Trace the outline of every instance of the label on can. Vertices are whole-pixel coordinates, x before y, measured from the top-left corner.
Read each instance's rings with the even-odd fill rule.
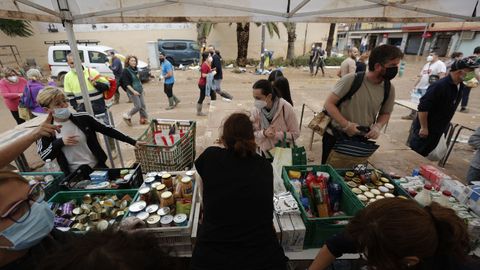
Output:
[[[187,215],[185,214],[176,214],[174,218],[174,222],[176,226],[186,226],[188,224],[187,221]]]

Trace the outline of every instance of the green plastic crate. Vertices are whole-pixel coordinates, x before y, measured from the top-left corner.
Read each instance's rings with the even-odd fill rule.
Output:
[[[409,199],[413,199],[410,194],[397,183],[387,174],[382,171],[377,169],[377,171],[383,172],[382,173],[383,177],[386,177],[395,188],[393,194],[396,196],[403,196]],[[343,185],[347,187],[350,193],[355,196],[355,195],[351,190],[346,184],[344,180],[345,173],[348,171],[354,171],[352,170],[342,169],[338,169],[336,170],[339,176],[341,177]],[[369,172],[373,171],[373,169],[368,169]]]
[[[26,176],[41,176],[43,177],[47,175],[52,175],[55,179],[47,185],[48,186],[43,187],[45,194],[45,200],[49,200],[52,197],[58,192],[62,190],[62,189],[61,185],[60,185],[64,178],[64,176],[63,172],[23,172],[19,174],[25,177]]]
[[[283,168],[283,172],[282,174],[285,186],[293,195],[297,201],[301,212],[301,216],[306,226],[306,232],[304,244],[304,249],[313,248],[317,248],[322,246],[328,238],[344,230],[346,224],[335,224],[339,221],[348,221],[359,211],[363,209],[364,207],[358,199],[350,193],[346,192],[346,188],[342,182],[341,178],[330,165],[313,165],[311,166],[287,166]],[[330,174],[330,180],[341,185],[342,187],[342,194],[340,204],[340,208],[347,216],[343,216],[322,218],[309,218],[300,200],[299,196],[290,182],[290,179],[288,175],[289,170],[301,171],[304,174],[311,171],[314,172],[326,172]]]
[[[73,200],[75,200],[77,204],[81,203],[83,196],[87,194],[94,195],[117,195],[120,200],[123,196],[128,194],[133,199],[138,190],[136,189],[125,189],[121,190],[100,190],[78,191],[61,191],[54,195],[47,203],[64,203]],[[122,218],[122,219],[126,217],[126,213]],[[76,232],[74,233],[86,233],[84,232]]]

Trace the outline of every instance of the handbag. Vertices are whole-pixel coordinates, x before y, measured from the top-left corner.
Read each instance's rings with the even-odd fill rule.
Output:
[[[368,159],[379,147],[374,141],[367,140],[363,138],[359,137],[350,137],[334,134],[338,137],[342,137],[338,139],[329,155],[326,163],[330,165],[335,168],[350,168],[356,164],[366,163]]]
[[[308,128],[312,129],[315,132],[322,136],[325,132],[327,128],[331,121],[331,117],[327,114],[325,110],[319,113],[315,113],[313,118],[308,125]]]
[[[278,151],[277,147],[278,148],[287,149],[291,149],[292,165],[306,165],[307,163],[307,156],[305,147],[302,146],[300,147],[295,144],[295,141],[292,134],[292,144],[288,143],[286,140],[287,136],[285,131],[284,134],[283,140],[279,141],[275,146],[276,146],[275,151]],[[271,155],[274,156],[276,155]]]

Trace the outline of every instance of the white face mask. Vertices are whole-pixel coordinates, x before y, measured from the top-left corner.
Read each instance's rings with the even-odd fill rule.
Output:
[[[263,100],[255,100],[254,102],[254,106],[258,109],[262,109],[267,106],[267,102]]]
[[[18,81],[18,77],[16,76],[8,76],[7,79],[8,80],[11,82],[16,83]]]
[[[210,55],[207,59],[208,62],[212,62],[213,60],[213,59]]]
[[[433,60],[433,56],[429,55],[426,60],[428,61],[426,62],[432,62]]]

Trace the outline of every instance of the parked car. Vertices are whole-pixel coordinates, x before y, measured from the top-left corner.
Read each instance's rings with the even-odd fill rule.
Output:
[[[97,45],[78,45],[80,57],[84,66],[89,68],[98,70],[103,75],[113,77],[113,73],[105,62],[109,62],[108,56],[110,51],[117,53],[113,48],[107,46]],[[70,45],[54,45],[49,47],[48,52],[48,62],[51,72],[51,76],[59,81],[60,85],[62,85],[64,76],[70,69],[67,63],[67,56],[70,52]],[[138,66],[140,78],[143,82],[149,80],[150,76],[150,69],[147,63],[139,60]],[[117,54],[117,55],[122,61],[122,65],[125,58],[123,55]]]
[[[199,62],[200,56],[200,49],[196,41],[192,40],[170,39],[158,39],[158,50],[166,55],[166,59],[174,65],[174,66],[196,64]]]

